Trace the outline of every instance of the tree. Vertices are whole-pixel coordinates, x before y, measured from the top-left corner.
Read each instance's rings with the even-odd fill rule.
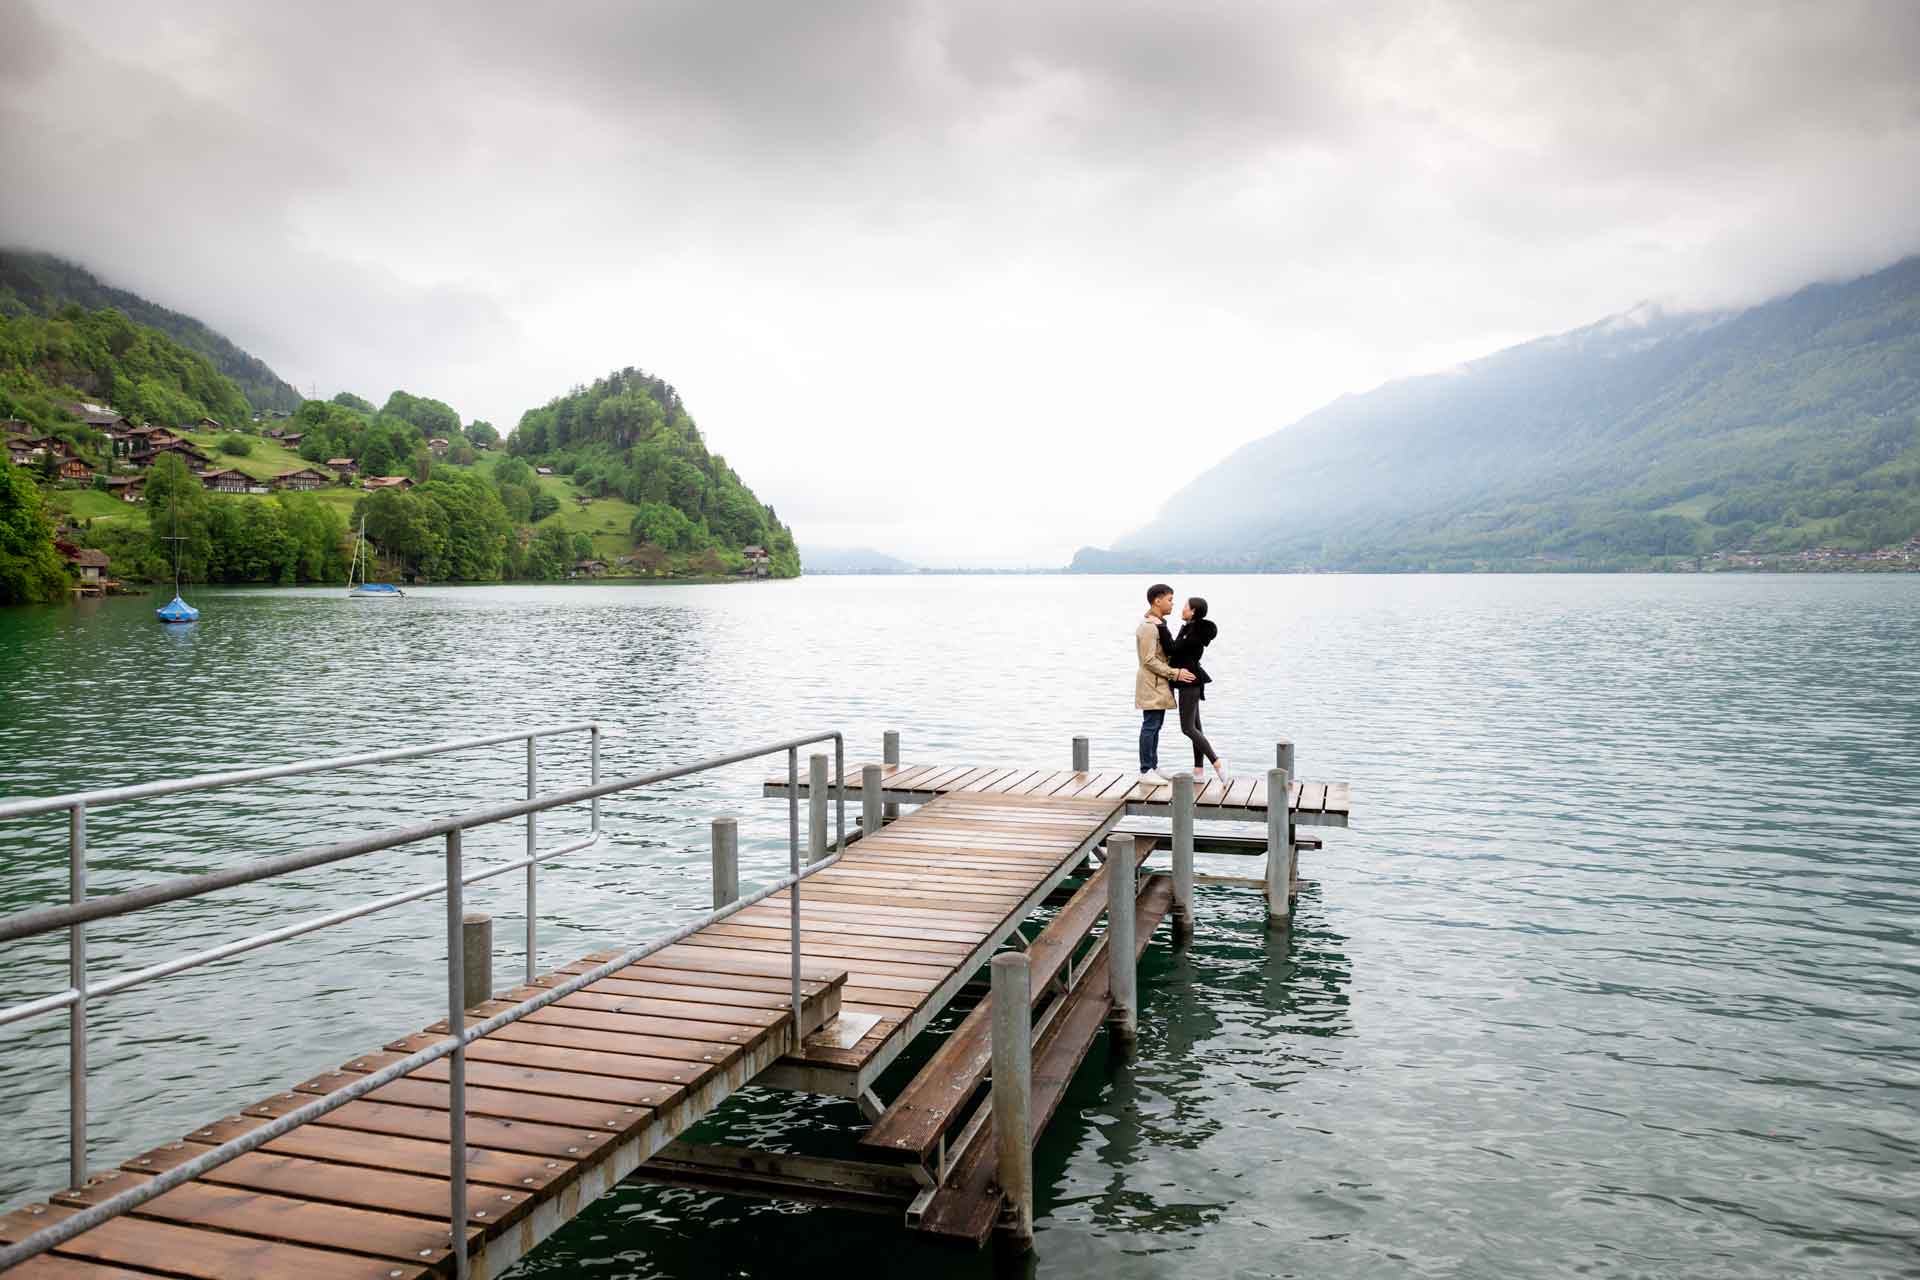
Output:
[[[370,416],[375,413],[375,406],[369,401],[350,392],[342,391],[332,397],[332,404],[356,411]]]
[[[61,599],[67,584],[63,563],[53,544],[53,529],[43,510],[38,486],[20,468],[6,467],[0,470],[0,603],[45,603]]]
[[[249,437],[235,433],[230,433],[221,437],[218,443],[218,449],[223,454],[236,457],[247,457],[253,452],[254,443]]]
[[[483,420],[476,420],[466,427],[466,436],[476,446],[483,446],[490,449],[496,447],[500,440],[499,432],[491,423]]]

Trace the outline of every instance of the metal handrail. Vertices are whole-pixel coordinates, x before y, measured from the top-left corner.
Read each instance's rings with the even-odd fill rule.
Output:
[[[585,787],[489,808],[223,872],[190,877],[60,908],[38,908],[0,918],[0,942],[67,928],[77,932],[87,921],[123,915],[166,902],[440,836],[446,847],[448,1014],[449,1037],[221,1145],[153,1179],[110,1198],[0,1250],[0,1270],[19,1264],[277,1137],[438,1059],[449,1056],[450,1238],[457,1277],[468,1276],[465,1115],[465,1046],[784,889],[790,889],[791,1035],[797,1049],[804,1029],[800,964],[800,880],[837,863],[846,848],[844,736],[838,731],[810,735],[669,769],[598,783],[598,724],[594,724],[595,784]],[[540,855],[468,878],[463,868],[463,831],[539,811],[592,800],[597,833],[599,797],[729,765],[784,751],[788,755],[790,875],[667,935],[633,949],[470,1028],[465,1027],[462,887],[471,880],[536,862]],[[799,865],[797,793],[799,747],[832,740],[835,744],[835,790],[839,793],[836,851],[802,870]],[[75,823],[83,823],[84,802],[74,802]],[[210,952],[186,960],[202,964],[219,957]],[[84,1008],[84,996],[72,1002],[76,1015]],[[84,1090],[75,1095],[84,1113]],[[73,1066],[84,1073],[84,1055]],[[76,847],[84,851],[83,826]],[[410,891],[403,900],[427,894]],[[75,996],[87,989],[76,981]]]
[[[87,899],[87,816],[89,808],[158,796],[223,788],[282,777],[318,773],[463,751],[525,739],[528,751],[529,793],[532,797],[537,739],[568,733],[588,731],[591,779],[599,782],[602,726],[598,721],[580,721],[423,745],[370,752],[45,797],[33,797],[0,803],[0,820],[66,810],[69,817],[69,905],[77,910],[74,918],[47,928],[68,928],[68,990],[0,1011],[0,1025],[65,1007],[69,1010],[69,1174],[72,1185],[79,1185],[86,1173],[87,1131],[87,1000],[336,923],[353,916],[321,917],[299,926],[276,930],[94,984],[89,983],[85,922],[121,912],[88,910],[92,904],[124,901],[129,895]],[[532,813],[528,813],[528,970],[533,971],[536,937],[533,907],[537,862]],[[34,923],[34,911],[6,917],[7,922],[26,927],[0,939],[5,941],[47,931]],[[597,840],[601,829],[599,802],[594,799],[591,812],[592,839]],[[406,897],[369,906],[362,915],[413,899]]]

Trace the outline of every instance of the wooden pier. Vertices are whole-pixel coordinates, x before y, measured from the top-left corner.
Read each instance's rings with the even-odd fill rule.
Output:
[[[1133,963],[1163,921],[1186,910],[1175,878],[1136,870],[1166,837],[1119,830],[1127,818],[1174,815],[1173,787],[1128,774],[993,767],[886,765],[851,773],[847,799],[915,809],[852,838],[840,860],[805,879],[801,893],[802,1027],[792,1027],[788,889],[469,1044],[465,1056],[468,1233],[464,1245],[474,1275],[498,1275],[599,1196],[629,1177],[901,1214],[908,1228],[978,1245],[1002,1222],[1008,1176],[987,1087],[993,1051],[989,1001],[980,1001],[891,1100],[875,1092],[881,1075],[1009,942],[1024,955],[1031,1034],[1031,1099],[1021,1101],[1023,1155],[1046,1125],[1103,1025],[1129,1037]],[[15,1268],[22,1280],[142,1276],[402,1279],[455,1272],[449,1202],[449,1062],[443,1058],[268,1142]],[[447,1037],[444,1020],[393,1041],[0,1218],[0,1244],[11,1243]],[[871,1123],[855,1160],[812,1159],[678,1141],[692,1124],[748,1083],[855,1099]],[[1195,788],[1193,818],[1261,822],[1284,835],[1283,884],[1293,884],[1291,824],[1269,818],[1267,777]],[[1349,800],[1344,784],[1292,783],[1292,824],[1345,827]],[[469,1011],[485,1019],[622,953],[592,955]],[[1099,924],[1126,902],[1133,927],[1119,975]],[[826,794],[804,779],[797,790],[822,814]],[[1056,908],[1037,931],[1020,927],[1046,905]],[[764,783],[770,796],[791,790],[784,774]]]

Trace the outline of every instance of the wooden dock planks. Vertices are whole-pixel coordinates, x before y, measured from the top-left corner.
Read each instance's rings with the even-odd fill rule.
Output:
[[[951,794],[1001,795],[1062,800],[1124,799],[1133,815],[1167,816],[1171,806],[1171,785],[1165,781],[1144,781],[1134,772],[1081,772],[1000,766],[901,766],[883,766],[882,795],[887,803],[920,803]],[[1262,770],[1236,776],[1227,784],[1208,778],[1196,790],[1196,817],[1214,820],[1264,821],[1268,805],[1266,772]],[[1291,794],[1297,825],[1348,826],[1352,793],[1348,783],[1307,783],[1295,781]],[[765,779],[763,794],[784,798],[787,778],[782,774]],[[849,766],[847,799],[857,801],[860,766]],[[798,785],[803,796],[809,785],[803,776]]]

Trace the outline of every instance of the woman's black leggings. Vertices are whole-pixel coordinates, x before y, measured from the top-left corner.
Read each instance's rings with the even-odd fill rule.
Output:
[[[1209,762],[1217,762],[1218,758],[1204,734],[1201,724],[1201,688],[1196,684],[1179,684],[1177,688],[1180,730],[1192,743],[1195,769]]]

